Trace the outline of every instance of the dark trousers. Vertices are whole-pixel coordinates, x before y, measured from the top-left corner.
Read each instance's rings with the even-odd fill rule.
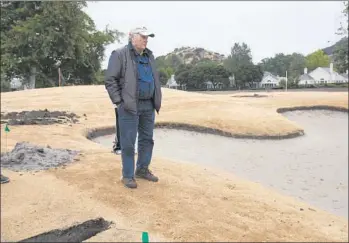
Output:
[[[133,178],[135,170],[135,143],[138,130],[138,151],[137,168],[148,168],[151,161],[154,143],[153,138],[153,134],[155,117],[155,113],[153,108],[140,109],[136,114],[131,113],[123,109],[123,107],[119,105],[118,110],[118,121],[120,129],[121,154],[123,167],[122,172],[124,178]]]
[[[115,118],[116,123],[115,127],[116,133],[115,140],[116,148],[117,150],[121,149],[120,142],[120,132],[118,120],[119,120],[118,117],[118,110],[119,109],[115,108],[115,116],[116,120]]]

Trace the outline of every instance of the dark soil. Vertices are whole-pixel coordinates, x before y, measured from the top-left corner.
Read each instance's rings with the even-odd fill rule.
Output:
[[[309,111],[320,110],[337,111],[342,112],[347,112],[348,114],[348,108],[343,107],[339,107],[323,105],[317,105],[315,106],[307,106],[289,107],[281,108],[277,109],[277,112],[280,113],[288,112],[293,111],[300,111],[305,110]]]
[[[255,94],[251,95],[235,95],[230,97],[245,98],[259,98],[268,97],[268,95],[264,95]]]
[[[68,113],[64,111],[49,111],[47,109],[43,110],[38,110],[15,112],[5,113],[1,113],[1,123],[7,123],[10,125],[46,125],[57,124],[77,123],[80,117],[73,113]]]
[[[66,229],[58,229],[47,232],[21,241],[19,242],[81,242],[90,238],[108,229],[112,223],[104,220],[103,218],[97,218],[99,219],[90,220],[80,224],[70,227]]]
[[[15,145],[14,149],[10,152],[1,154],[1,167],[7,168],[16,171],[32,171],[45,170],[51,168],[60,166],[71,162],[75,160],[74,158],[78,153],[78,151],[74,151],[67,149],[53,149],[49,146],[45,147],[42,147],[30,144],[26,142],[20,142]]]

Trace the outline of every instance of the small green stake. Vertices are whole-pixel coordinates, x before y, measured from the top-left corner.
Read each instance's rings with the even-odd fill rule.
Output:
[[[142,235],[142,242],[144,243],[148,243],[149,241],[148,233],[147,232],[143,232]]]
[[[11,131],[10,130],[6,122],[5,128],[6,129],[4,129],[6,134],[5,139],[5,145],[6,147],[5,150],[7,154],[7,133]]]
[[[5,130],[4,128],[5,132],[10,132],[10,130],[7,124],[6,123]]]

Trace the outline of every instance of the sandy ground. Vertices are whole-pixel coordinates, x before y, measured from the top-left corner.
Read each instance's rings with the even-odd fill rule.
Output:
[[[153,159],[152,170],[161,178],[158,184],[140,181],[138,190],[130,190],[120,186],[120,159],[105,148],[87,139],[85,135],[93,128],[110,127],[114,125],[114,112],[106,92],[103,86],[82,86],[23,91],[1,94],[1,110],[6,112],[43,109],[73,112],[84,118],[77,124],[10,126],[11,132],[7,134],[7,148],[5,143],[6,135],[1,132],[1,151],[11,150],[17,142],[26,141],[41,146],[49,146],[56,148],[79,150],[82,154],[77,161],[63,168],[37,172],[24,172],[18,173],[3,169],[3,173],[11,178],[11,183],[1,185],[1,240],[16,241],[57,228],[61,228],[93,218],[102,217],[115,223],[114,227],[88,240],[93,241],[140,241],[142,231],[149,231],[150,241],[305,241],[348,241],[348,220],[330,214],[319,209],[314,210],[306,204],[289,197],[283,196],[258,184],[243,180],[226,172],[204,168],[193,164],[184,164],[158,157]],[[302,127],[277,113],[276,108],[283,107],[325,105],[348,108],[348,93],[302,93],[273,93],[264,98],[233,98],[229,95],[217,95],[213,96],[163,89],[164,102],[160,115],[156,116],[157,122],[168,123],[187,124],[217,129],[233,134],[266,135],[286,135],[301,131]]]

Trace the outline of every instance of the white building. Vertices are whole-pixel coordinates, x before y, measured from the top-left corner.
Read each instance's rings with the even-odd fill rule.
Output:
[[[314,70],[308,74],[307,72],[307,68],[304,69],[304,74],[300,76],[300,80],[298,84],[299,85],[312,85],[332,83],[348,83],[348,69],[346,73],[347,74],[340,74],[333,70],[333,63],[330,63],[330,67],[319,67]]]
[[[313,77],[310,76],[307,72],[307,68],[304,69],[304,74],[303,74],[300,76],[298,85],[315,85],[315,81]]]
[[[171,76],[170,80],[169,78],[166,85],[168,88],[172,88],[179,89],[177,88],[181,85],[177,84],[177,83],[174,77],[175,77],[175,75],[171,75]]]
[[[216,87],[214,87],[214,85],[212,81],[207,81],[202,84],[204,88],[208,90],[217,89],[223,89],[224,85],[224,84],[220,82],[216,84]]]
[[[13,90],[17,90],[22,88],[23,86],[23,79],[16,77],[14,79],[13,77],[11,81],[10,82],[10,88]]]
[[[269,72],[264,72],[261,82],[257,83],[258,88],[269,88],[278,87],[280,85],[280,81],[283,80],[287,81],[286,80],[286,77],[275,76],[275,75]]]
[[[235,80],[235,79],[234,75],[233,75],[229,77],[229,87],[234,87],[236,85]]]

